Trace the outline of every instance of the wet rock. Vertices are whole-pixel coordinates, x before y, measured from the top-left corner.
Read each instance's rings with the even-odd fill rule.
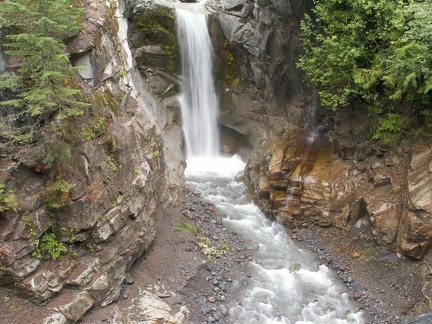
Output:
[[[432,312],[430,312],[425,314],[424,314],[406,322],[406,324],[427,324],[432,323]]]
[[[364,199],[361,197],[359,197],[352,203],[350,212],[349,219],[352,225],[356,224],[358,220],[366,216],[368,216],[368,213]]]
[[[300,270],[301,268],[301,264],[297,263],[293,263],[292,265],[291,263],[290,269],[289,267],[290,272],[296,272]]]
[[[369,208],[370,215],[369,219],[371,223],[374,236],[377,240],[382,241],[386,243],[390,243],[394,241],[398,228],[400,220],[400,208],[396,205],[391,205],[387,203],[383,203],[380,205],[373,205],[374,209]]]
[[[161,213],[163,208],[177,200],[177,195],[183,179],[184,161],[181,151],[181,128],[173,121],[179,117],[158,99],[157,95],[145,89],[137,69],[133,66],[128,45],[125,41],[127,22],[120,8],[107,7],[111,4],[93,1],[84,6],[83,20],[85,24],[84,29],[69,42],[71,52],[75,54],[72,60],[76,63],[84,63],[85,67],[81,74],[87,84],[98,84],[98,89],[92,89],[92,104],[97,106],[99,121],[90,120],[75,130],[64,130],[71,156],[67,168],[61,177],[72,186],[69,195],[70,203],[48,216],[46,210],[51,208],[44,203],[45,188],[53,185],[52,179],[57,178],[57,171],[44,170],[28,157],[13,173],[5,175],[11,188],[17,187],[16,193],[20,203],[19,217],[8,217],[13,223],[0,233],[1,249],[6,243],[18,248],[15,259],[8,255],[9,270],[1,273],[1,281],[17,282],[16,287],[24,294],[34,295],[36,299],[45,300],[58,297],[59,308],[64,300],[68,321],[79,321],[79,317],[94,305],[106,305],[121,296],[119,287],[124,281],[125,273],[139,256],[149,247],[155,235],[155,220]],[[31,256],[36,247],[34,241],[48,234],[48,230],[53,231],[58,242],[65,245],[77,257],[60,257],[50,261],[48,254],[40,261]],[[69,303],[62,295],[67,293],[68,286],[78,289],[86,289],[86,294],[79,295],[81,306]],[[92,122],[102,122],[105,117],[103,129],[85,139],[80,135],[85,127],[92,127]],[[160,47],[138,45],[143,54],[156,56],[160,54]],[[33,160],[43,152],[43,148],[34,146]],[[169,85],[173,79],[168,78],[164,81]],[[73,136],[81,137],[77,142]],[[127,106],[130,114],[125,112]],[[122,85],[118,83],[120,76]]]
[[[219,305],[218,309],[221,315],[225,317],[228,316],[229,312],[228,308],[223,304],[222,304],[220,305]]]
[[[240,10],[247,1],[248,0],[225,0],[223,4],[224,4],[224,8],[228,10]]]
[[[250,240],[245,240],[244,245],[243,243],[243,248],[246,250],[253,251],[257,251],[259,250],[259,246],[257,242]]]
[[[228,40],[232,40],[234,30],[240,25],[240,18],[222,13],[218,14],[218,19],[221,27],[225,35]]]
[[[125,283],[128,285],[132,285],[134,284],[134,280],[130,273],[127,273],[125,279]]]

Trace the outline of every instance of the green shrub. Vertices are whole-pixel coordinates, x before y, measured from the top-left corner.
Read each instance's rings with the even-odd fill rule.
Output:
[[[374,138],[380,137],[385,132],[394,134],[401,131],[400,122],[403,118],[395,115],[416,116],[422,118],[425,124],[430,123],[430,107],[432,97],[432,0],[398,1],[394,0],[320,0],[315,2],[313,13],[305,18],[302,24],[301,41],[304,51],[299,60],[298,65],[306,74],[307,78],[318,90],[322,106],[335,110],[360,102],[365,106],[380,107],[375,113],[367,117],[371,119],[380,119]],[[407,112],[405,107],[411,107],[411,111]]]
[[[58,241],[54,233],[45,233],[39,241],[39,246],[32,254],[35,258],[42,259],[48,257],[50,257],[55,260],[59,258],[63,254],[67,252],[66,246],[62,243]]]
[[[96,138],[104,134],[108,126],[107,119],[105,116],[101,116],[103,117],[96,118],[93,123],[84,127],[81,133],[81,136],[86,140],[91,140]]]

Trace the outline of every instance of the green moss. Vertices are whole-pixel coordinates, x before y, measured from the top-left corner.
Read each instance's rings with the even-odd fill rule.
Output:
[[[240,82],[241,78],[240,70],[234,57],[230,50],[228,48],[226,42],[225,47],[225,56],[224,75],[226,83],[232,88],[233,87],[234,87]]]
[[[103,108],[108,108],[113,112],[115,116],[119,116],[119,104],[116,98],[112,92],[107,89],[102,92],[99,92],[93,95],[93,106],[102,110],[106,110]]]
[[[193,224],[189,223],[184,220],[182,220],[180,224],[174,226],[174,230],[177,232],[187,231],[197,235],[201,233],[201,231],[198,227]]]
[[[115,159],[110,155],[105,159],[105,161],[108,167],[111,171],[115,172],[122,169],[122,165],[116,163]]]
[[[132,24],[139,28],[141,34],[141,39],[142,43],[136,45],[139,47],[148,44],[167,45],[171,46],[177,43],[175,28],[175,21],[176,19],[172,9],[164,6],[155,5],[152,9],[141,12],[133,16]]]
[[[102,92],[98,92],[93,95],[91,99],[92,103],[91,104],[92,107],[89,114],[75,123],[75,127],[69,127],[70,137],[76,136],[74,128],[76,128],[76,124],[80,122],[82,126],[79,138],[86,140],[91,140],[104,135],[111,122],[111,118],[107,111],[108,110],[112,112],[115,116],[119,116],[120,112],[119,104],[114,94],[109,90],[105,90]]]
[[[115,2],[115,1],[110,0],[106,3],[108,4],[108,9],[107,7],[105,26],[109,27],[106,29],[108,30],[113,34],[117,34],[119,28],[116,16],[117,6]]]
[[[81,133],[81,137],[86,140],[91,140],[100,136],[105,133],[106,130],[108,126],[106,117],[102,116],[103,117],[95,118],[93,122],[93,123],[87,125],[86,124]]]
[[[176,19],[172,9],[164,6],[155,5],[152,9],[137,13],[132,19],[132,25],[134,25],[136,30],[133,32],[139,35],[138,39],[134,45],[138,48],[145,45],[156,45],[160,46],[165,57],[164,67],[167,72],[172,73],[177,73],[180,67],[179,52],[176,30]]]
[[[112,154],[116,152],[118,148],[116,139],[111,135],[108,135],[101,143],[107,155]]]

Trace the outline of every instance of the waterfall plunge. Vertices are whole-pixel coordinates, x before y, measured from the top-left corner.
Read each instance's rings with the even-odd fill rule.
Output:
[[[180,99],[181,110],[186,147],[186,153],[187,159],[195,157],[214,157],[219,156],[219,137],[217,125],[218,103],[213,84],[212,67],[212,46],[207,27],[207,22],[206,15],[202,13],[197,13],[181,9],[176,9],[177,20],[178,24],[178,36],[181,50],[183,82],[182,83],[182,93]]]

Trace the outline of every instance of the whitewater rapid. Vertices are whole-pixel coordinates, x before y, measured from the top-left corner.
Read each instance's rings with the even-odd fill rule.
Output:
[[[248,199],[241,177],[245,165],[238,156],[228,158],[196,158],[188,159],[186,172],[187,186],[201,193],[204,199],[215,205],[218,213],[224,215],[224,225],[245,239],[258,243],[259,248],[250,267],[250,280],[246,287],[239,285],[234,288],[239,291],[238,295],[242,297],[237,306],[231,309],[228,322],[242,324],[297,323],[295,324],[364,323],[363,314],[350,300],[343,284],[325,265],[320,264],[317,258],[309,251],[300,249],[288,236],[287,232],[283,226],[266,218],[257,206]]]

